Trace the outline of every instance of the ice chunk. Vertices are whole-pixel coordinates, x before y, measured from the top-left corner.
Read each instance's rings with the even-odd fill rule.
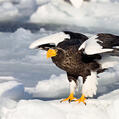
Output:
[[[24,98],[24,86],[22,84],[15,81],[7,81],[9,82],[0,83],[0,97],[3,97],[12,99],[17,100],[23,98]]]

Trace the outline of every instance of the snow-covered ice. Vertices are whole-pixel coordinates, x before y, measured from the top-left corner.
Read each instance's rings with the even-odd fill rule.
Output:
[[[98,80],[98,84],[97,95],[92,99],[87,99],[87,105],[79,104],[72,102],[71,104],[67,103],[60,103],[60,100],[67,97],[69,93],[69,83],[66,74],[55,66],[51,61],[46,59],[46,52],[36,50],[32,50],[28,48],[31,43],[37,39],[48,35],[54,33],[54,31],[49,31],[41,29],[41,30],[33,34],[31,31],[21,28],[13,33],[8,33],[0,32],[1,39],[0,40],[0,77],[0,89],[1,87],[0,96],[1,96],[0,101],[0,113],[1,119],[14,119],[17,117],[21,119],[25,119],[27,118],[32,119],[43,118],[45,119],[54,118],[72,119],[77,118],[84,119],[87,117],[90,119],[94,118],[99,119],[101,118],[108,119],[108,118],[113,119],[113,115],[117,115],[115,118],[119,119],[118,118],[118,109],[119,98],[118,94],[119,90],[119,65],[114,66],[114,68],[111,68],[104,73],[100,74]],[[81,93],[81,86],[80,86],[76,93],[76,97],[80,97]],[[79,77],[79,84],[82,85],[81,77]],[[93,34],[86,33],[90,38]],[[33,113],[36,109],[35,114]]]
[[[54,118],[72,119],[77,118],[84,119],[87,117],[90,119],[94,118],[99,119],[101,118],[108,119],[108,118],[113,119],[113,115],[117,115],[115,118],[119,119],[118,118],[118,109],[119,98],[118,94],[119,90],[119,65],[114,66],[114,68],[111,68],[104,73],[99,74],[98,83],[97,95],[92,99],[87,99],[87,105],[79,104],[72,102],[71,104],[67,103],[60,103],[60,100],[67,97],[69,93],[69,83],[66,74],[55,66],[51,61],[46,59],[46,52],[36,50],[32,50],[28,48],[31,43],[37,39],[48,35],[54,33],[54,31],[49,31],[41,29],[41,30],[33,34],[31,31],[21,28],[13,33],[8,33],[0,32],[1,37],[0,42],[0,81],[0,89],[1,87],[0,94],[0,113],[1,119],[14,119],[17,117],[21,119],[25,119],[27,118],[31,119],[44,118]],[[80,85],[76,93],[76,97],[80,97],[81,93],[81,87]],[[82,85],[82,79],[83,78],[79,77],[79,84]],[[93,34],[86,33],[90,38]],[[34,110],[36,110],[35,115]]]
[[[117,85],[119,88],[118,78],[117,78],[119,75],[119,71],[115,69],[115,73],[114,71],[111,75],[111,71],[107,73],[101,74],[104,76],[99,76],[103,78],[103,79],[98,79],[100,88],[98,90],[102,90],[103,87],[107,87],[108,94],[105,94],[100,96],[96,99],[87,99],[87,103],[86,107],[83,103],[79,104],[75,102],[70,103],[72,104],[66,103],[60,103],[60,99],[56,100],[58,97],[62,98],[62,96],[66,96],[68,93],[68,89],[67,91],[68,86],[68,82],[66,79],[66,75],[64,74],[59,75],[61,76],[55,76],[53,75],[50,79],[50,80],[43,81],[39,81],[39,82],[35,88],[36,93],[32,87],[28,89],[26,87],[26,92],[35,94],[39,92],[39,99],[33,99],[26,100],[25,101],[23,96],[22,99],[23,100],[15,101],[17,99],[13,98],[9,99],[10,98],[1,96],[0,101],[0,113],[1,119],[16,119],[16,117],[19,119],[28,119],[26,118],[33,119],[37,119],[42,118],[47,119],[51,118],[54,119],[56,118],[61,119],[72,119],[76,118],[80,119],[84,119],[88,117],[90,119],[94,118],[98,119],[102,118],[107,119],[114,119],[112,118],[118,119],[118,113],[119,113],[118,109],[119,101],[119,97],[118,92],[119,94],[119,89],[117,89],[113,86],[114,91],[110,92],[111,86],[108,90],[108,85]],[[8,84],[8,82],[5,84],[9,85],[7,87],[9,91],[9,94],[12,94],[14,98],[15,97],[16,97],[15,91],[21,98],[19,91],[21,90],[18,90],[14,89],[14,92],[10,91],[10,89],[13,90],[13,85],[16,83],[12,83],[12,87],[11,85],[10,80]],[[0,84],[1,89],[5,90],[5,85]],[[41,100],[43,97],[48,100],[45,101]],[[54,96],[54,100],[50,99],[48,99],[52,97],[53,98]],[[105,79],[108,78],[107,80],[110,80],[110,83]],[[115,80],[111,81],[114,77]],[[57,85],[60,83],[62,85]],[[103,85],[103,81],[104,79],[104,83]],[[37,98],[38,98],[38,95],[37,94]],[[24,94],[24,92],[21,93]],[[101,94],[103,94],[102,91]],[[6,80],[7,76],[5,79]]]
[[[29,47],[30,44],[37,39],[43,36],[45,36],[52,33],[52,31],[45,31],[47,32],[42,31],[42,30],[37,33],[32,33],[28,30],[26,30],[22,28],[19,29],[13,33],[6,33],[0,32],[0,37],[1,35],[0,42],[0,74],[1,76],[5,75],[6,76],[10,76],[17,77],[21,83],[23,83],[28,86],[32,86],[36,84],[38,81],[39,80],[43,80],[48,78],[52,75],[52,71],[55,71],[55,74],[59,74],[59,72],[61,73],[62,71],[55,67],[55,65],[51,63],[51,59],[47,60],[45,51],[40,51],[30,50]],[[45,71],[47,70],[47,76],[45,72]]]
[[[80,1],[81,5],[78,5],[76,0],[75,4],[79,6],[79,7],[72,6],[63,0],[1,0],[0,3],[0,14],[1,12],[0,21],[3,22],[8,21],[27,22],[31,23],[48,24],[53,24],[72,25],[70,26],[74,25],[79,27],[79,29],[83,27],[84,28],[85,28],[89,31],[95,32],[95,30],[98,32],[112,32],[117,34],[119,29],[119,25],[118,21],[119,17],[118,15],[119,7],[119,1],[117,0],[92,0],[89,2],[81,2],[83,0],[79,0]],[[70,1],[75,1],[73,0],[72,0]],[[57,17],[57,21],[56,19]]]
[[[59,69],[52,63],[50,59],[47,60],[45,51],[32,50],[28,48],[31,43],[36,40],[49,35],[60,31],[60,29],[66,30],[66,29],[79,32],[84,33],[90,37],[100,32],[113,33],[119,35],[119,0],[91,0],[91,2],[84,2],[78,7],[74,7],[67,3],[63,1],[59,0],[0,0],[0,22],[11,21],[14,23],[14,21],[45,24],[46,23],[51,25],[54,24],[58,24],[58,26],[52,26],[53,28],[56,27],[54,31],[46,28],[41,28],[35,33],[30,31],[23,28],[18,28],[14,33],[8,32],[0,32],[0,118],[3,119],[43,119],[75,119],[73,118],[82,119],[114,119],[112,118],[119,119],[119,109],[118,111],[119,103],[119,65],[116,65],[103,73],[100,74],[98,80],[97,94],[93,98],[87,99],[87,105],[81,104],[76,103],[78,102],[72,102],[70,105],[68,102],[64,103],[60,103],[60,100],[67,97],[69,93],[69,83],[66,76],[65,72]],[[82,78],[79,77],[79,86],[75,95],[78,99],[81,95]],[[109,65],[111,64],[104,64],[104,67]],[[64,28],[60,28],[62,23],[63,27]]]
[[[61,3],[57,2],[53,2],[53,1],[38,7],[36,11],[30,16],[30,22],[44,24],[62,24],[73,25],[86,28],[91,31],[96,31],[93,29],[98,29],[98,32],[106,31],[111,32],[112,32],[112,28],[114,33],[115,32],[118,30],[119,26],[118,19],[119,19],[118,15],[119,7],[119,2],[118,0],[114,0],[113,2],[110,0],[91,0],[91,2],[83,2],[81,6],[79,8],[75,8],[69,5],[70,4],[65,5]],[[57,17],[57,21],[56,19]]]
[[[118,101],[119,95],[118,97],[119,90],[117,90],[111,93],[111,97],[112,96],[114,95],[115,100],[109,100],[110,96],[110,95],[106,95],[98,99],[88,99],[86,107],[84,104],[70,103],[72,104],[66,103],[59,103],[59,100],[49,101],[33,100],[21,100],[17,103],[13,102],[15,101],[8,100],[6,105],[2,102],[4,102],[4,100],[0,100],[4,105],[2,105],[0,112],[1,116],[2,114],[2,119],[16,119],[16,117],[19,119],[28,119],[26,118],[33,119],[33,118],[36,119],[42,118],[47,119],[68,119],[72,119],[76,118],[81,119],[86,119],[88,116],[88,119],[102,119],[100,118],[107,119],[114,119],[112,118],[118,119],[118,111],[119,99]],[[116,96],[115,96],[116,91],[117,92]]]
[[[0,14],[1,14],[0,18],[0,22],[4,22],[7,21],[5,22],[12,21],[20,21],[21,19],[23,20],[27,20],[30,15],[35,11],[37,7],[36,8],[37,4],[36,1],[32,0],[0,0]]]
[[[0,84],[0,97],[9,98],[9,99],[18,100],[24,98],[24,93],[25,95],[24,88],[23,84],[17,82],[15,78],[13,77],[0,77],[0,81],[2,81]]]

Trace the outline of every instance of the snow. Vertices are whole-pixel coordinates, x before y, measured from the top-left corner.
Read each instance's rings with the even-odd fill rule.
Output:
[[[79,8],[80,8],[81,4],[82,6],[83,0],[70,0],[74,7]]]
[[[4,119],[16,119],[16,117],[19,119],[27,119],[25,118],[33,119],[33,118],[37,119],[42,118],[47,119],[51,118],[54,119],[56,118],[61,119],[72,119],[77,118],[84,119],[88,117],[88,119],[96,118],[97,119],[103,118],[106,119],[113,119],[114,117],[117,119],[118,119],[118,107],[119,101],[117,100],[114,101],[114,102],[110,100],[104,100],[104,98],[95,100],[88,99],[86,107],[84,104],[70,103],[72,104],[66,103],[59,103],[59,100],[49,101],[33,100],[23,100],[19,101],[16,105],[15,103],[8,100],[13,106],[8,107],[8,105],[1,108],[1,113]],[[110,96],[106,95],[107,98],[110,98],[108,97]],[[35,109],[35,113],[34,115],[34,111]],[[113,93],[112,94],[113,96]]]
[[[87,103],[86,107],[83,103],[79,104],[76,102],[72,102],[70,105],[68,102],[60,103],[60,99],[68,97],[70,85],[68,81],[65,73],[54,66],[51,61],[46,59],[46,52],[42,51],[33,51],[28,48],[31,43],[37,39],[54,33],[54,31],[41,30],[33,34],[31,31],[21,28],[14,32],[15,33],[10,33],[0,32],[1,37],[0,44],[0,84],[1,91],[0,92],[0,113],[1,119],[15,119],[16,117],[19,119],[24,119],[28,118],[30,119],[35,118],[33,119],[42,118],[55,118],[72,119],[77,118],[84,119],[88,117],[90,119],[94,118],[98,119],[102,118],[107,119],[113,119],[113,115],[117,115],[115,118],[119,119],[118,118],[118,112],[119,96],[118,97],[119,89],[119,79],[118,81],[119,73],[119,65],[114,66],[114,68],[111,68],[105,72],[100,74],[98,80],[97,94],[93,99],[87,99]],[[83,78],[79,77],[79,86],[75,95],[78,99],[81,95],[82,91],[81,86],[82,88],[82,79]],[[94,35],[86,33],[90,36]],[[35,114],[34,112],[35,109]]]
[[[60,103],[60,99],[68,97],[70,85],[68,81],[65,73],[57,68],[51,61],[46,59],[46,52],[42,51],[33,51],[28,48],[31,43],[37,39],[54,33],[54,31],[41,30],[33,34],[31,31],[21,28],[14,32],[15,33],[10,33],[0,32],[1,37],[0,42],[0,81],[0,89],[1,87],[0,96],[0,113],[1,119],[15,119],[16,117],[19,119],[24,119],[28,118],[30,119],[35,118],[33,119],[42,118],[57,118],[72,119],[77,118],[84,119],[88,117],[90,119],[94,118],[98,119],[102,118],[107,119],[113,119],[113,115],[117,115],[115,118],[119,119],[118,118],[118,112],[119,96],[118,97],[119,89],[119,65],[114,66],[114,68],[111,68],[105,72],[100,74],[98,80],[97,95],[92,99],[87,99],[87,103],[86,107],[83,103],[79,104],[76,102],[72,102],[70,105],[68,102],[64,103]],[[81,95],[82,79],[83,78],[79,77],[79,87],[75,95],[78,99]],[[90,34],[86,33],[91,36],[94,34]]]
[[[0,97],[8,98],[11,99],[18,100],[24,97],[24,88],[23,84],[19,83],[16,81],[15,82],[15,78],[11,77],[0,77],[0,81],[3,80],[6,82],[1,82],[0,85]]]
[[[80,2],[83,0],[71,0],[73,6],[72,6],[68,3],[63,0],[1,0],[0,3],[0,11],[1,15],[0,18],[0,22],[9,21],[11,21],[16,22],[14,21],[20,22],[24,22],[46,24],[51,24],[73,25],[77,26],[80,28],[85,28],[89,31],[95,32],[95,28],[98,32],[108,31],[106,32],[112,32],[117,34],[119,29],[118,17],[119,5],[119,1],[117,0],[92,0],[89,2]],[[56,19],[57,17],[57,21]]]
[[[53,1],[38,7],[38,8],[30,17],[30,22],[34,23],[47,24],[61,24],[73,25],[81,27],[87,28],[87,29],[95,32],[94,28],[98,29],[98,32],[106,31],[111,32],[113,28],[113,32],[116,32],[118,29],[118,18],[119,4],[118,0],[113,2],[109,0],[107,2],[104,0],[91,0],[91,2],[83,2],[81,6],[79,8],[75,8],[67,4],[61,3],[57,0],[57,2]],[[56,19],[57,17],[57,21]],[[50,13],[52,14],[49,14]]]
[[[4,21],[7,20],[7,21],[11,20],[16,19],[17,16],[18,18],[18,14],[19,14],[17,9],[13,4],[9,2],[6,2],[1,5],[0,6],[0,13],[1,15],[4,11],[4,14],[0,16],[0,21]]]
[[[29,16],[34,12],[37,7],[37,5],[36,1],[32,0],[0,0],[0,14],[1,14],[0,18],[0,22],[4,22],[7,21],[5,22],[12,21],[20,21],[21,19],[24,20],[28,19]]]
[[[33,95],[33,97],[42,98],[59,98],[63,97],[62,98],[66,96],[68,96],[69,90],[69,83],[67,79],[67,76],[64,74],[62,74],[58,76],[54,75],[51,75],[50,79],[48,80],[39,81],[37,85],[35,86],[37,87],[31,88],[26,88],[26,91]],[[47,91],[48,93],[46,96]]]
[[[46,24],[50,23],[57,24],[57,23],[61,23],[62,22],[63,24],[63,19],[64,21],[67,17],[67,15],[66,14],[61,12],[57,9],[55,8],[58,7],[51,4],[53,3],[49,3],[47,4],[46,4],[38,8],[35,13],[32,14],[30,18],[30,22],[35,23],[48,23]],[[59,20],[55,20],[56,16],[58,19]],[[51,13],[53,14],[49,14],[49,12]],[[57,15],[58,13],[58,17]]]
[[[19,119],[27,119],[25,118],[34,119],[32,118],[37,119],[41,118],[48,119],[50,118],[55,119],[55,118],[62,119],[72,119],[77,118],[84,119],[88,117],[90,119],[94,118],[98,119],[102,118],[107,119],[113,119],[115,116],[115,119],[118,119],[118,113],[119,97],[118,92],[119,94],[119,89],[115,89],[115,90],[107,94],[102,95],[100,96],[96,99],[87,99],[86,104],[87,102],[87,106],[82,103],[78,104],[77,102],[67,103],[60,103],[60,100],[62,99],[56,99],[56,95],[62,96],[64,95],[60,93],[63,92],[65,92],[68,84],[68,82],[66,79],[66,74],[63,74],[59,76],[53,76],[48,80],[44,81],[40,81],[36,87],[36,90],[39,91],[39,97],[40,96],[44,95],[47,100],[45,101],[44,101],[40,99],[31,99],[25,100],[22,96],[22,100],[16,101],[15,97],[14,100],[7,97],[1,97],[0,100],[0,113],[1,119],[16,119],[16,117]],[[11,82],[10,84],[9,82],[7,87],[9,90],[13,88],[13,86],[11,86]],[[107,75],[111,78],[107,80],[110,80],[115,77],[110,73]],[[50,96],[55,97],[54,99],[54,100],[48,98],[48,97],[52,97]],[[102,75],[106,78],[107,73]],[[20,94],[18,90],[15,89],[15,91],[19,94]],[[99,86],[101,82],[102,82],[99,78]],[[104,85],[105,87],[109,85],[104,83]],[[5,90],[4,84],[3,86],[1,83],[2,88],[4,87]],[[9,93],[15,94],[14,93],[10,91]],[[16,84],[12,82],[12,85]],[[112,81],[110,84],[113,85]],[[62,85],[58,85],[60,82],[61,84]],[[28,88],[26,91],[28,92]],[[41,95],[40,93],[41,91],[42,93]],[[16,97],[16,95],[13,96]],[[99,90],[101,89],[100,87]],[[35,109],[35,113],[34,111]]]
[[[22,98],[23,96],[24,98],[24,86],[21,84],[17,82],[13,81],[8,81],[10,82],[5,82],[0,84],[0,89],[1,87],[0,93],[0,97],[4,97],[17,100]]]
[[[25,118],[34,119],[32,118],[37,119],[42,118],[47,119],[51,118],[53,119],[57,118],[61,119],[72,119],[77,118],[84,119],[88,117],[90,119],[94,118],[98,119],[102,118],[107,119],[113,119],[115,115],[115,119],[118,119],[118,115],[119,95],[118,97],[119,89],[119,82],[118,78],[119,74],[119,66],[118,64],[115,68],[111,70],[111,69],[106,72],[99,75],[100,77],[98,80],[99,86],[98,84],[97,99],[87,99],[86,103],[87,103],[86,107],[83,103],[79,104],[76,102],[72,102],[70,105],[68,102],[64,103],[60,103],[60,100],[65,97],[65,98],[68,96],[69,92],[69,87],[70,87],[66,74],[60,74],[59,76],[53,75],[49,79],[40,81],[38,83],[35,87],[24,87],[25,89],[24,91],[23,86],[22,84],[18,82],[18,80],[13,77],[11,78],[3,76],[0,78],[6,81],[0,84],[1,89],[0,94],[4,94],[5,95],[1,95],[0,102],[0,113],[1,119],[16,119],[16,117],[19,119],[27,119]],[[26,101],[26,97],[25,93],[31,95]],[[81,95],[81,91],[79,88],[77,94],[79,98],[80,93]],[[46,66],[44,65],[44,67],[48,67]],[[81,78],[79,78],[80,82]],[[5,93],[8,92],[10,93]]]
[[[5,80],[10,81],[12,80],[12,81],[16,80],[14,77],[10,76],[0,76],[0,81],[7,81]]]
[[[13,23],[16,21],[24,22],[45,24],[46,23],[51,25],[55,29],[51,31],[50,26],[46,27],[40,26],[40,30],[36,32],[32,32],[23,28],[19,28],[14,32],[0,32],[0,119],[16,119],[16,117],[19,119],[51,119],[75,119],[73,118],[82,119],[102,119],[100,118],[109,119],[119,119],[119,109],[118,111],[119,103],[119,64],[117,64],[118,60],[116,57],[113,59],[109,59],[111,63],[106,64],[103,59],[104,67],[105,67],[113,63],[117,65],[100,74],[99,74],[97,90],[97,94],[92,98],[86,100],[87,105],[82,104],[84,103],[73,102],[69,104],[68,102],[60,103],[61,99],[68,97],[70,85],[67,79],[66,73],[58,68],[52,63],[50,59],[46,59],[46,51],[33,50],[29,49],[29,45],[33,42],[44,37],[46,37],[57,32],[61,32],[61,30],[67,30],[76,31],[84,34],[90,37],[100,32],[104,32],[108,33],[119,34],[119,17],[118,13],[119,9],[119,0],[93,0],[90,2],[83,2],[80,7],[72,6],[64,1],[58,0],[0,0],[0,22],[8,22],[12,21]],[[83,78],[79,77],[79,86],[75,95],[78,99],[81,95],[82,91],[82,79]],[[52,25],[53,24],[57,24],[58,26]]]
[[[119,57],[117,56],[113,56],[105,55],[107,56],[102,55],[102,59],[99,61],[97,61],[101,64],[102,68],[107,68],[115,66],[118,64]],[[108,63],[107,61],[108,59]]]

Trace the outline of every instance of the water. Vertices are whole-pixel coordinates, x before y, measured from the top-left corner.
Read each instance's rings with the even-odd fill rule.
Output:
[[[91,29],[84,28],[86,27],[82,27],[71,25],[65,25],[51,24],[37,24],[31,23],[17,22],[2,22],[4,23],[0,23],[0,32],[15,32],[17,29],[22,28],[27,29],[34,33],[35,32],[39,31],[41,28],[44,28],[45,30],[56,31],[58,32],[66,30],[70,30],[76,32],[81,32],[85,33],[89,32],[90,33],[94,33],[95,31],[96,30],[92,31]]]

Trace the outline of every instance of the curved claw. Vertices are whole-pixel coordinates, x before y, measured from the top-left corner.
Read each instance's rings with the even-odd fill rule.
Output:
[[[81,98],[76,100],[75,99],[75,103],[77,100],[80,104],[82,102],[86,105],[85,99],[86,100],[85,96],[82,94]]]
[[[69,103],[78,99],[74,97],[72,93],[71,93],[68,98],[64,99],[60,101],[61,103],[65,101],[68,101]]]

